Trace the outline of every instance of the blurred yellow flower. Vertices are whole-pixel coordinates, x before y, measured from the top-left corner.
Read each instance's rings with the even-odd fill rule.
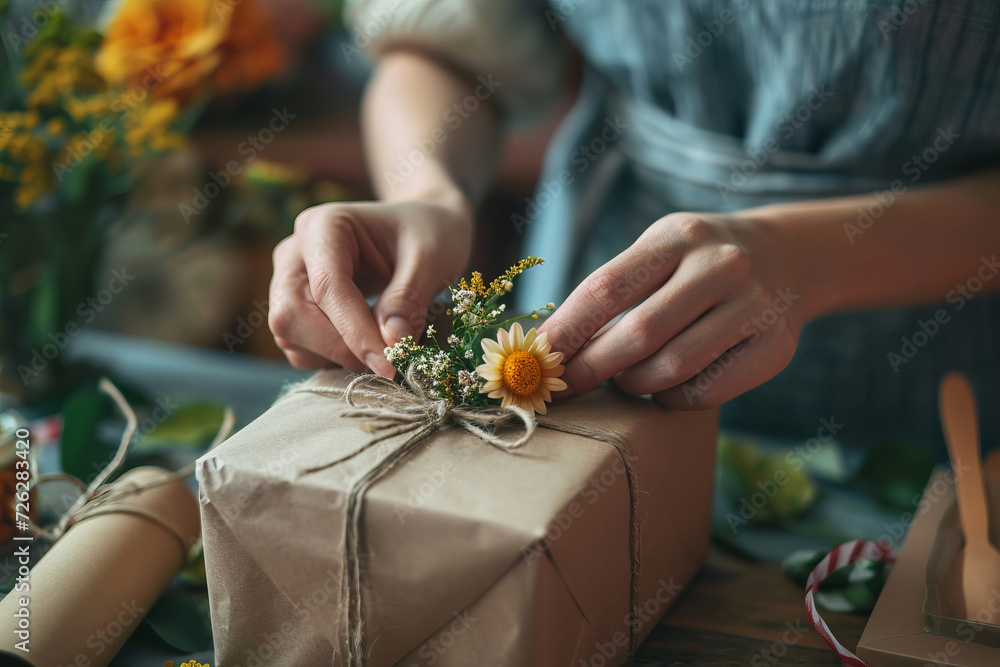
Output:
[[[95,129],[90,132],[78,132],[69,139],[65,145],[63,154],[59,162],[74,167],[81,159],[93,154],[102,159],[108,158],[114,145],[114,135],[110,132],[106,132],[100,129]]]
[[[46,125],[46,132],[54,136],[62,134],[66,129],[66,124],[64,118],[56,117],[49,120]]]
[[[157,98],[172,97],[182,104],[209,92],[226,92],[248,88],[277,73],[283,65],[284,53],[273,32],[271,23],[254,0],[124,0],[109,28],[96,58],[98,72],[110,83],[142,87]]]
[[[33,160],[25,164],[21,171],[19,186],[15,192],[15,203],[24,208],[28,207],[40,197],[53,189],[54,185],[53,173],[48,167],[46,156],[43,152],[40,159]]]
[[[77,46],[67,46],[61,47],[54,44],[47,44],[28,62],[21,76],[21,85],[31,90],[26,101],[29,108],[53,106],[62,99],[78,93],[98,92],[104,89],[105,85],[104,81],[95,69],[92,53],[88,49]]]
[[[71,97],[64,100],[62,106],[74,121],[80,121],[89,117],[98,118],[121,114],[123,107],[120,102],[119,96],[112,93],[104,93],[83,97]]]
[[[50,153],[42,137],[35,135],[33,131],[40,121],[37,112],[0,112],[0,158],[4,159],[0,167],[0,179],[19,182],[14,197],[17,204],[22,207],[26,207],[53,188],[55,183],[53,174],[48,167]]]
[[[172,99],[162,99],[136,108],[126,118],[125,140],[132,155],[141,155],[149,151],[160,151],[184,146],[184,135],[169,131],[170,126],[176,118],[178,110],[177,102]]]

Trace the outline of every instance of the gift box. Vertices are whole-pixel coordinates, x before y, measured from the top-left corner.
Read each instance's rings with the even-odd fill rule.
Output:
[[[997,627],[965,618],[961,581],[953,558],[964,543],[958,517],[955,489],[955,474],[949,469],[939,469],[930,479],[915,514],[901,517],[900,526],[910,524],[902,547],[858,645],[857,655],[872,667],[923,667],[927,665],[969,667],[1000,664],[1000,648],[996,648]],[[991,511],[991,536],[995,544],[1000,530],[1000,481],[987,478],[986,483]],[[994,595],[994,600],[1000,609],[1000,597]]]
[[[621,664],[676,599],[707,557],[717,412],[680,412],[603,387],[553,406],[521,448],[507,449],[528,427],[517,420],[497,428],[472,424],[440,407],[394,419],[376,390],[359,393],[350,406],[342,396],[351,376],[336,369],[323,372],[282,396],[268,412],[198,461],[205,554],[217,665],[596,665]]]

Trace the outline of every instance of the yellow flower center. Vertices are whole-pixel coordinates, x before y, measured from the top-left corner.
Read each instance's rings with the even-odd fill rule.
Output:
[[[531,396],[538,388],[542,379],[541,367],[537,359],[529,353],[522,350],[518,350],[508,355],[504,361],[502,372],[504,385],[513,393],[522,397]]]

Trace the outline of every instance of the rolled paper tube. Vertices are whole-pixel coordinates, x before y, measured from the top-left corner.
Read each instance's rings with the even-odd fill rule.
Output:
[[[89,517],[72,526],[30,570],[29,592],[12,591],[0,603],[0,649],[22,656],[38,667],[107,665],[187,560],[187,549],[200,534],[199,506],[192,492],[181,480],[177,479],[122,497],[101,507],[113,512]],[[114,485],[133,483],[144,486],[169,474],[161,468],[145,467],[127,471]],[[29,652],[25,654],[14,646],[22,639],[16,635],[21,596],[28,598]],[[129,510],[155,516],[162,524]],[[20,542],[35,549],[35,542]]]

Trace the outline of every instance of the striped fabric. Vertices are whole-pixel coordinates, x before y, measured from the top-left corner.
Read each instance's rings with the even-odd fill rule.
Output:
[[[548,19],[568,33],[589,66],[581,98],[553,142],[535,201],[544,202],[527,231],[527,252],[546,257],[546,265],[526,276],[519,295],[522,305],[561,301],[578,281],[627,247],[656,219],[673,212],[724,212],[770,203],[885,191],[897,180],[907,190],[1000,164],[1000,5],[993,0],[648,0],[551,0]],[[946,458],[935,405],[937,380],[945,370],[957,369],[969,374],[983,403],[1000,403],[1000,388],[990,369],[1000,368],[1000,299],[978,296],[960,308],[947,303],[950,321],[901,366],[888,361],[939,307],[831,316],[804,328],[795,359],[776,379],[725,405],[722,422],[731,428],[810,438],[820,418],[833,415],[847,425],[840,437],[847,444],[869,445],[886,437],[909,437]],[[983,417],[983,442],[1000,442],[1000,410]],[[545,191],[570,179],[557,198]],[[1000,248],[984,248],[987,258]]]

